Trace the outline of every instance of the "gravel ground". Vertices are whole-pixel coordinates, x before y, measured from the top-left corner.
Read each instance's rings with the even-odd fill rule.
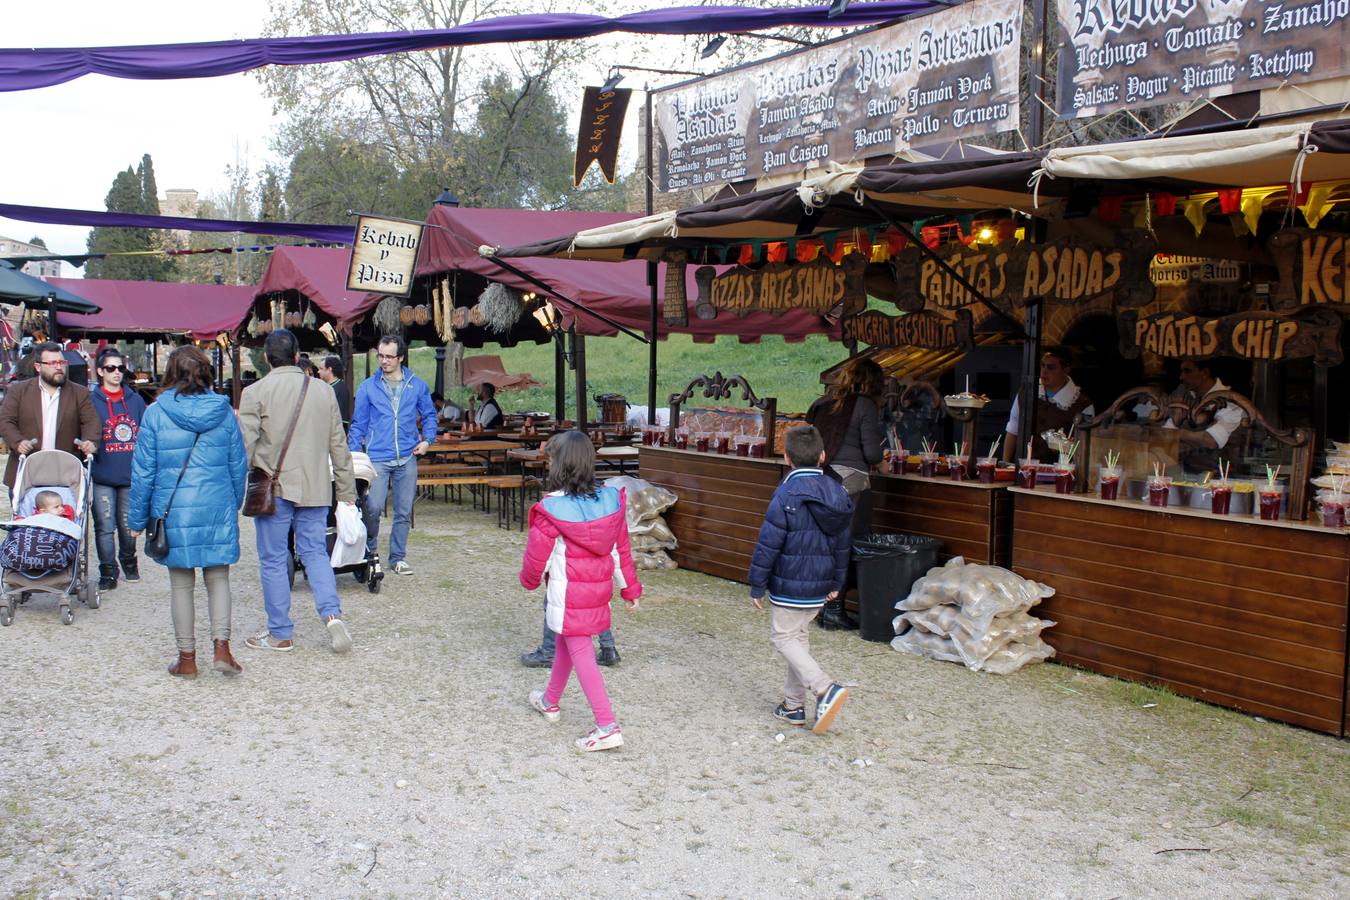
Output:
[[[857,683],[834,731],[820,738],[772,719],[783,671],[767,640],[767,614],[754,611],[740,586],[688,572],[650,573],[641,613],[614,612],[623,665],[605,673],[627,744],[621,751],[580,756],[570,744],[591,722],[575,681],[564,696],[562,724],[547,725],[524,701],[545,676],[515,661],[538,637],[541,601],[515,581],[524,539],[472,509],[421,503],[409,554],[415,577],[389,577],[379,596],[343,576],[339,583],[357,649],[334,657],[303,586],[295,594],[298,651],[284,656],[246,650],[241,639],[263,623],[251,525],[244,526],[245,557],[233,571],[235,638],[244,676],[178,681],[163,671],[173,653],[166,572],[146,561],[143,582],[111,592],[98,612],[77,608],[75,625],[63,628],[50,601],[33,601],[0,636],[0,894],[8,896],[652,896],[1117,897],[1350,896],[1350,744],[1052,664],[1000,678],[912,658],[838,632],[812,637],[817,656],[836,679]],[[199,599],[198,637],[209,653],[203,598]]]

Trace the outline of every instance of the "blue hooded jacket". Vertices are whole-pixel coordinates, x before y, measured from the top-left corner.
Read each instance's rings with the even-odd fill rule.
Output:
[[[150,517],[163,515],[173,497],[166,528],[170,553],[162,563],[171,568],[193,568],[235,564],[240,559],[238,513],[244,497],[247,464],[241,432],[228,399],[215,393],[182,395],[170,389],[148,408],[143,418],[132,462],[132,476],[128,525],[132,531],[143,531]],[[191,461],[182,469],[191,452]]]
[[[381,370],[362,382],[358,389],[349,430],[349,450],[365,451],[373,462],[399,460],[411,457],[413,448],[421,441],[435,442],[437,434],[437,415],[428,386],[405,366],[402,371],[404,384],[397,413]]]
[[[101,437],[98,450],[92,464],[92,479],[97,484],[120,487],[130,485],[132,474],[132,456],[139,427],[147,407],[140,395],[129,386],[124,387],[120,401],[112,401],[99,385],[90,391],[91,401],[101,422]]]
[[[850,556],[850,531],[853,503],[840,484],[817,468],[794,468],[774,492],[752,558],[748,577],[752,597],[761,597],[767,592],[773,605],[801,609],[821,607],[829,593],[843,588]]]

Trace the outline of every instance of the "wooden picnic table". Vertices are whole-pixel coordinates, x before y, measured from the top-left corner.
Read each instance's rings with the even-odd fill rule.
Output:
[[[638,447],[622,446],[607,446],[597,449],[597,456],[602,460],[617,462],[621,475],[626,473],[628,463],[637,461],[639,457],[639,451]]]

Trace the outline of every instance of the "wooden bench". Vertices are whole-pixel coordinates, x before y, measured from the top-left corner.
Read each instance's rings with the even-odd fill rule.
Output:
[[[487,474],[486,467],[478,464],[456,463],[432,463],[419,465],[416,485],[419,491],[429,497],[434,497],[434,489],[438,486],[443,487],[443,499],[448,501],[450,488],[455,485],[442,479],[453,477],[462,477],[483,476]]]

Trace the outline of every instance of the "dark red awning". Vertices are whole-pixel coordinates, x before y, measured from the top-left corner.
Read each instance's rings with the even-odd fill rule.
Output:
[[[260,298],[268,294],[295,290],[346,328],[376,306],[383,295],[347,290],[346,281],[351,250],[342,248],[277,246],[259,284],[250,290],[251,298]]]
[[[53,278],[50,282],[88,299],[102,307],[100,313],[85,315],[57,313],[58,324],[63,331],[84,334],[187,334],[196,339],[210,340],[223,332],[234,334],[245,319],[253,298],[254,288],[229,286],[141,281]]]

